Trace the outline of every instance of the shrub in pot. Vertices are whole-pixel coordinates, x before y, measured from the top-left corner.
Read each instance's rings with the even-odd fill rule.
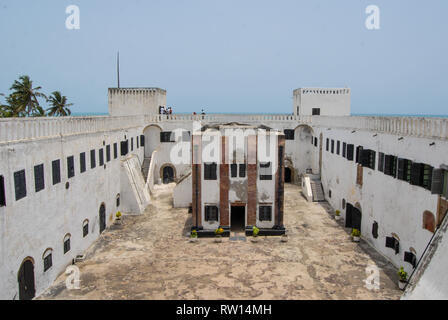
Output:
[[[361,233],[360,230],[356,229],[352,229],[352,231],[351,235],[354,242],[358,242],[360,241],[360,237]]]
[[[398,284],[399,287],[402,291],[406,287],[408,274],[407,273],[407,272],[403,270],[405,269],[402,267],[401,266],[398,272],[399,279]]]

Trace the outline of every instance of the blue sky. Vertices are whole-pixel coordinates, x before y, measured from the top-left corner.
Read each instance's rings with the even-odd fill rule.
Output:
[[[352,88],[352,113],[421,114],[448,114],[448,19],[448,0],[417,1],[409,0],[380,1],[346,0],[269,1],[259,0],[186,0],[182,1],[162,0],[70,0],[0,0],[0,92],[7,93],[13,81],[23,74],[30,75],[36,85],[41,85],[46,94],[58,89],[75,104],[71,109],[75,112],[107,112],[107,88],[116,86],[116,51],[121,51],[121,87],[160,87],[166,89],[168,103],[178,112],[200,111],[203,106],[207,112],[241,112],[292,113],[292,90],[299,87],[316,86],[347,86]],[[364,23],[367,17],[365,9],[370,3],[380,7],[380,30],[366,30]],[[65,29],[66,7],[72,3],[80,7],[80,30]]]

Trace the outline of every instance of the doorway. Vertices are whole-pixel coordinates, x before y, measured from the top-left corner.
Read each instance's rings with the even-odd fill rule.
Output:
[[[353,211],[354,207],[349,203],[346,203],[346,212],[345,227],[350,228],[352,227],[352,221]]]
[[[35,294],[34,266],[33,261],[29,258],[25,259],[20,268],[18,273],[19,295],[19,300],[30,300],[34,298]]]
[[[100,230],[100,235],[106,228],[106,220],[105,205],[103,204],[101,204],[99,212]]]
[[[290,168],[286,167],[285,168],[285,178],[284,182],[287,183],[291,183],[292,181],[292,173]]]
[[[231,231],[240,232],[244,232],[246,224],[245,223],[245,205],[232,205],[231,208]]]
[[[163,169],[163,183],[166,184],[173,182],[174,182],[174,169],[170,166],[165,166]]]

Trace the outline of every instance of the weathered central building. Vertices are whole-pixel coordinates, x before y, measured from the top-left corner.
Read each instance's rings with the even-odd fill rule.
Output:
[[[200,132],[193,134],[192,139],[192,195],[193,229],[197,230],[199,235],[212,235],[217,228],[224,228],[224,235],[228,235],[230,231],[243,231],[251,235],[254,225],[260,229],[260,235],[284,234],[285,230],[283,223],[285,137],[283,133],[269,128],[231,123],[222,125],[204,127]]]

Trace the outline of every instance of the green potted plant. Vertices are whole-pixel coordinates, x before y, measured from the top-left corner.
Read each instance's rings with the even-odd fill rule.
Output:
[[[341,212],[340,210],[336,210],[335,212],[335,216],[334,217],[336,221],[339,221],[341,218],[340,214]]]
[[[120,211],[118,211],[115,216],[116,216],[116,220],[115,220],[114,224],[121,224],[121,219],[122,215]]]
[[[192,230],[190,234],[190,242],[194,242],[194,243],[198,241],[198,235],[196,230]]]
[[[361,233],[360,230],[356,229],[352,229],[352,231],[351,235],[354,242],[358,242],[360,241],[360,237]]]
[[[223,228],[217,228],[215,231],[215,242],[218,243],[222,242],[222,235],[224,231]]]
[[[255,226],[253,226],[252,231],[252,236],[253,236],[251,240],[253,242],[258,242],[258,237],[260,229]]]
[[[405,286],[406,288],[408,274],[407,273],[402,266],[399,270],[398,273],[399,278],[398,285],[400,289],[400,290],[404,290]]]

